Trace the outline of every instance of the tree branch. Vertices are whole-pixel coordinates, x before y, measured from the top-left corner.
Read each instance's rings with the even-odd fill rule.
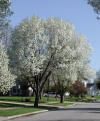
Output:
[[[48,78],[51,74],[51,72],[50,70],[46,77],[44,81],[42,83],[40,87],[39,95],[41,93],[45,83],[46,83],[46,82]]]

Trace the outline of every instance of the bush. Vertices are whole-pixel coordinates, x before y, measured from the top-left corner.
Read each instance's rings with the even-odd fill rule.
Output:
[[[87,92],[87,90],[84,84],[85,83],[80,82],[82,81],[77,80],[77,82],[76,80],[74,84],[72,84],[72,87],[71,85],[69,92],[70,90],[70,95],[76,96],[76,97],[80,98],[84,97]]]
[[[23,99],[26,101],[24,102],[30,102],[30,100],[32,99],[28,98]]]

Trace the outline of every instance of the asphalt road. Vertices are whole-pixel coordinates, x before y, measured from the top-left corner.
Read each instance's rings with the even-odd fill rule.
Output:
[[[100,103],[81,103],[70,107],[64,108],[57,110],[48,111],[48,112],[35,115],[28,116],[26,117],[22,117],[10,120],[8,121],[100,121]]]

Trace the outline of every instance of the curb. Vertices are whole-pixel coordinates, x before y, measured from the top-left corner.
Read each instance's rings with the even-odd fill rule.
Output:
[[[48,110],[42,110],[44,111],[39,111],[28,113],[19,115],[7,117],[7,119],[1,121],[6,121],[11,119],[20,118],[21,117],[33,115],[41,113],[48,112]]]

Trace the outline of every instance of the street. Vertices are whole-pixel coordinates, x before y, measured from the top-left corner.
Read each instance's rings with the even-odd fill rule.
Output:
[[[77,104],[76,104],[72,106],[64,108],[58,109],[60,110],[56,110],[48,111],[48,112],[35,115],[33,115],[26,117],[22,117],[10,120],[8,121],[100,121],[100,103],[79,103]]]

